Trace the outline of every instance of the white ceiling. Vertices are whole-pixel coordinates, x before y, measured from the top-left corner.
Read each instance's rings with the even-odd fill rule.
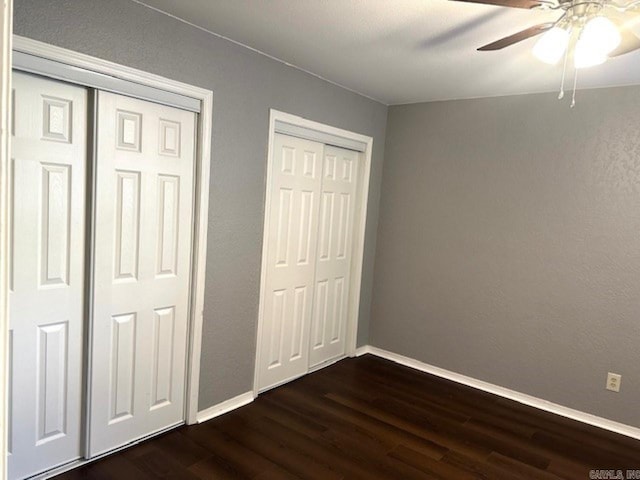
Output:
[[[400,104],[427,101],[551,91],[559,89],[561,68],[539,63],[530,53],[535,38],[496,52],[477,52],[476,48],[527,27],[557,18],[557,13],[513,9],[442,0],[144,0],[140,2],[255,49],[386,104]],[[578,88],[640,84],[640,51],[610,60],[603,65],[579,71]],[[639,34],[640,27],[633,28]]]

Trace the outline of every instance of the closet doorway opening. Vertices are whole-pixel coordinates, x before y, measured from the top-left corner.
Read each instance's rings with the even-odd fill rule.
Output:
[[[268,147],[262,266],[254,387],[254,395],[283,384],[355,353],[356,345],[372,146],[372,138],[271,109]]]
[[[196,423],[205,272],[212,102],[212,92],[40,42],[14,36],[13,49],[13,101],[9,231],[12,249],[7,265],[10,282],[8,463],[10,479],[57,474],[184,423]]]

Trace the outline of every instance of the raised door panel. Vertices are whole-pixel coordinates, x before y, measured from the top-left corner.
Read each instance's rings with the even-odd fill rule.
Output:
[[[294,197],[294,191],[290,188],[280,188],[278,195],[278,214],[275,244],[276,253],[275,262],[275,267],[285,267],[289,266],[289,257],[290,249],[289,249],[291,230],[291,221]]]
[[[23,478],[81,457],[82,367],[84,284],[85,193],[87,93],[85,89],[32,75],[13,72],[14,111],[13,118],[10,237],[12,248],[10,263],[10,401],[8,433],[10,449],[9,478]]]
[[[317,244],[321,165],[323,145],[312,141],[276,134],[270,176],[270,210],[268,214],[268,240],[263,298],[257,378],[259,390],[264,390],[306,373],[308,369],[308,350],[313,300],[315,261]]]
[[[141,173],[128,171],[116,170],[116,190],[115,194],[116,204],[115,220],[114,279],[118,281],[133,281],[137,279],[139,259],[140,204],[140,181]]]
[[[134,381],[135,363],[136,329],[136,313],[115,315],[111,320],[110,344],[111,348],[109,362],[110,376],[109,401],[110,405],[109,420],[110,424],[126,420],[132,417],[134,412],[134,397],[135,385]]]
[[[91,403],[89,451],[94,456],[183,421],[192,232],[195,114],[168,107],[105,92],[98,92],[98,122],[102,127],[99,132],[96,189],[96,227],[92,361]]]
[[[310,346],[310,365],[314,366],[343,356],[346,348],[346,333],[350,277],[352,258],[351,254],[353,239],[354,217],[358,156],[357,152],[325,145],[323,164],[318,251],[316,261],[314,310],[312,320],[312,336]]]
[[[151,409],[157,409],[170,404],[172,400],[172,381],[173,373],[172,369],[175,323],[175,307],[157,308],[154,312],[153,337],[153,360],[151,396]]]
[[[40,164],[42,181],[40,196],[42,204],[40,208],[41,214],[40,252],[41,260],[41,279],[40,286],[68,285],[69,265],[70,256],[69,231],[71,216],[70,192],[71,180],[71,165]]]
[[[38,368],[37,388],[37,433],[36,446],[66,435],[67,397],[66,399],[68,362],[68,322],[39,326],[37,342],[38,356],[37,362]]]
[[[156,271],[156,275],[177,275],[177,269],[179,228],[179,209],[180,187],[180,178],[176,176],[159,175],[158,180],[158,193],[159,197],[158,202],[159,209],[158,218],[157,266]]]
[[[316,282],[316,286],[314,304],[315,302],[314,321],[312,329],[313,334],[312,339],[313,339],[312,348],[315,350],[324,347],[326,334],[326,326],[328,322],[328,317],[330,313],[329,300],[329,282],[327,279],[323,279]]]
[[[272,369],[280,367],[285,362],[283,348],[283,335],[286,322],[287,290],[276,290],[272,292],[270,317],[271,321],[270,328],[265,333],[268,338],[268,361],[267,368]]]

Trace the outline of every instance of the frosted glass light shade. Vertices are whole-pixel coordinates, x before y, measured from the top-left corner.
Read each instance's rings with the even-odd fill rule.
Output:
[[[580,41],[589,45],[589,47],[600,52],[601,54],[606,55],[616,48],[621,43],[621,36],[616,26],[606,17],[599,16],[593,18],[587,22],[580,36]]]
[[[534,47],[532,52],[536,58],[545,63],[552,64],[556,64],[563,55],[568,45],[570,35],[568,31],[562,28],[556,26],[547,31],[539,38]]]
[[[585,42],[579,39],[576,45],[574,53],[574,60],[575,68],[585,68],[601,64],[605,62],[608,56],[600,50]]]

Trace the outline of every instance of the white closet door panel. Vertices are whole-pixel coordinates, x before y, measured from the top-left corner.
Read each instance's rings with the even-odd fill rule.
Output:
[[[10,346],[11,364],[9,428],[9,479],[22,478],[81,457],[81,425],[84,270],[84,243],[87,92],[82,88],[22,73],[13,73],[14,99],[12,205],[11,231],[12,255],[10,259]]]
[[[345,354],[345,343],[348,307],[353,235],[358,160],[359,152],[326,145],[324,149],[322,172],[322,187],[320,199],[319,227],[314,292],[315,297],[311,331],[310,352],[310,366],[314,366]]]
[[[274,138],[269,224],[269,234],[266,273],[258,379],[258,389],[263,390],[305,373],[308,369],[308,348],[313,300],[314,261],[317,242],[318,210],[322,165],[323,144],[297,138],[276,134]]]
[[[184,419],[185,378],[191,254],[194,163],[195,114],[106,92],[98,92],[98,147],[96,201],[96,229],[90,425],[90,452],[93,456],[180,422]]]

